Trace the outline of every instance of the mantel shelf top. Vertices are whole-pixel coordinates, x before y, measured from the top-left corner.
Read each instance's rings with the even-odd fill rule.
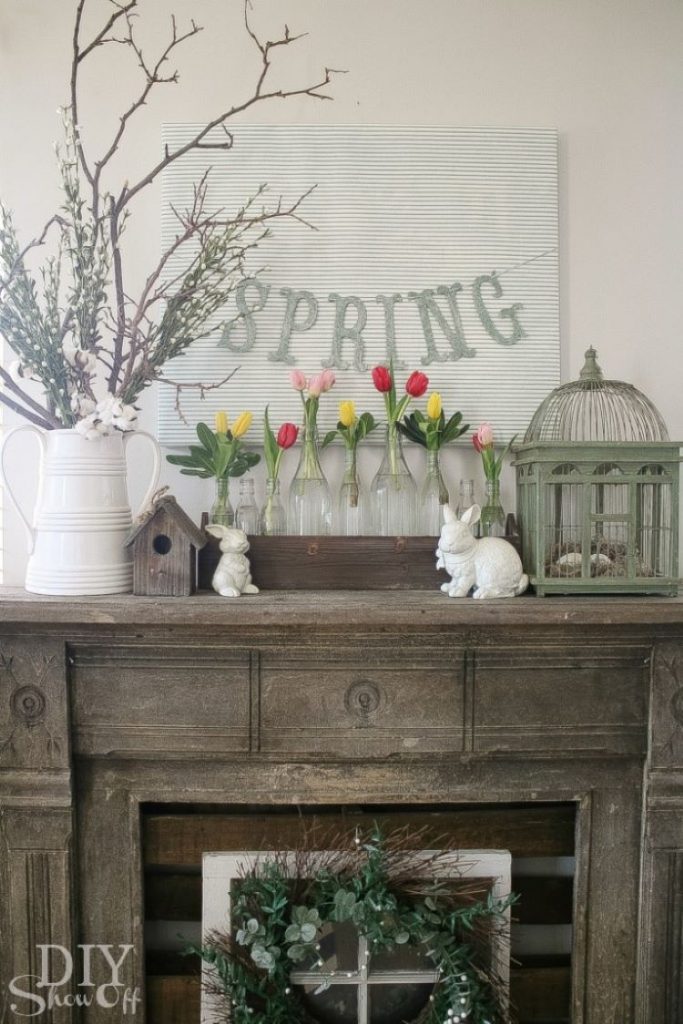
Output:
[[[450,599],[437,591],[273,591],[235,599],[222,598],[208,591],[186,598],[135,597],[129,594],[95,597],[55,597],[30,594],[20,588],[0,587],[0,627],[12,624],[80,625],[274,627],[328,627],[353,626],[373,628],[391,626],[413,630],[423,628],[518,626],[683,626],[683,597],[525,597],[503,600]]]

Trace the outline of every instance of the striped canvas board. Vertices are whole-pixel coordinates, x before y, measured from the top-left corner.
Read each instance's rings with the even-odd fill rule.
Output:
[[[262,409],[269,403],[273,423],[300,417],[300,403],[287,378],[293,366],[312,374],[331,364],[337,373],[338,387],[321,404],[320,424],[324,430],[337,422],[337,400],[349,398],[380,416],[383,402],[371,385],[369,368],[394,356],[399,386],[413,368],[426,372],[449,413],[459,408],[472,425],[490,419],[502,441],[524,430],[537,406],[559,379],[557,133],[549,129],[311,126],[238,126],[231,151],[193,150],[166,169],[163,179],[162,244],[171,245],[178,229],[174,213],[190,204],[193,186],[210,167],[209,203],[216,208],[234,212],[266,182],[265,206],[288,205],[315,185],[299,211],[315,230],[296,220],[278,219],[270,236],[247,258],[246,280],[212,322],[212,332],[167,368],[169,379],[210,384],[239,367],[233,379],[216,392],[183,391],[184,424],[178,415],[173,388],[158,386],[159,438],[167,444],[188,442],[199,419],[212,422],[214,411],[252,409],[260,426]],[[173,149],[192,138],[199,125],[169,124],[163,128],[163,144]],[[183,267],[179,258],[169,262],[168,273],[175,277]]]

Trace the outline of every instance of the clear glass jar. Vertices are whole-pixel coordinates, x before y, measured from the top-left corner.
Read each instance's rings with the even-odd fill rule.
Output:
[[[373,534],[383,536],[407,536],[416,534],[417,500],[417,491],[415,482],[404,459],[400,434],[395,424],[387,424],[385,449],[381,465],[371,485],[371,503]]]
[[[479,536],[484,537],[505,537],[505,513],[500,498],[500,483],[498,479],[492,480],[486,479],[485,484],[485,501],[481,512]]]
[[[255,535],[259,531],[260,516],[255,500],[253,479],[241,478],[239,489],[239,498],[235,514],[235,525],[249,535]]]
[[[459,518],[471,507],[475,504],[474,487],[474,479],[461,479],[459,483],[459,493],[458,504],[456,510],[456,514]]]
[[[287,526],[289,535],[326,535],[331,533],[331,500],[329,488],[320,463],[317,428],[314,423],[305,423],[302,432],[302,448],[298,466],[290,487],[288,507]]]
[[[216,489],[214,502],[209,514],[209,522],[221,525],[230,526],[234,526],[234,514],[233,509],[230,503],[229,492],[229,477],[217,478],[215,481]]]
[[[368,532],[367,515],[367,496],[362,486],[357,469],[357,454],[355,449],[347,447],[346,452],[344,473],[339,494],[338,507],[338,533],[343,536],[353,536],[364,535]]]
[[[443,507],[449,504],[449,493],[442,476],[440,462],[440,454],[438,450],[428,450],[427,454],[428,460],[426,477],[420,492],[419,513],[421,535],[438,537],[444,522],[443,515]]]
[[[261,512],[260,523],[260,532],[267,536],[278,536],[287,534],[287,521],[285,509],[282,503],[280,493],[280,480],[268,478],[266,484],[266,499]]]

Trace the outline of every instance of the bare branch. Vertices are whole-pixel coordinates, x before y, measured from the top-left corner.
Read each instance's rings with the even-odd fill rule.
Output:
[[[250,24],[248,13],[249,0],[245,0],[244,17],[247,31],[261,54],[262,68],[253,93],[251,97],[225,111],[209,122],[190,140],[173,152],[166,147],[164,156],[152,170],[132,186],[125,185],[117,200],[117,210],[123,210],[135,195],[154,181],[166,167],[193,149],[202,148],[222,149],[227,148],[225,142],[215,143],[205,141],[213,130],[220,127],[227,132],[225,122],[255,105],[273,99],[287,99],[299,96],[307,96],[321,100],[328,100],[332,98],[323,91],[331,82],[334,75],[347,72],[325,67],[323,77],[316,83],[296,89],[263,91],[264,86],[271,66],[270,53],[276,47],[285,47],[303,38],[305,34],[292,35],[287,25],[283,37],[274,41],[262,42]]]
[[[0,388],[0,402],[13,411],[43,429],[50,430],[62,426],[60,421],[45,409],[39,406],[40,413],[35,412],[25,405],[21,405],[7,394],[4,390]],[[0,368],[0,375],[5,383],[9,386],[14,383],[4,369]],[[37,405],[19,389],[15,387],[12,391],[19,391],[21,398],[32,406]]]
[[[140,94],[132,103],[120,118],[119,126],[110,145],[104,154],[95,164],[94,183],[98,187],[102,171],[117,150],[129,122],[136,112],[146,104],[149,95],[156,84],[175,84],[179,81],[178,71],[173,71],[168,77],[161,74],[162,67],[167,62],[172,51],[187,40],[199,34],[203,29],[191,19],[191,27],[183,33],[178,33],[175,15],[171,16],[172,33],[170,41],[152,66],[147,63],[142,51],[135,38],[133,22],[128,10],[132,4],[119,10],[118,14],[125,16],[127,33],[123,38],[106,40],[123,44],[131,48],[145,77],[145,84]]]
[[[137,6],[138,0],[128,0],[128,2],[123,4],[117,3],[116,0],[110,0],[115,9],[103,28],[97,34],[91,42],[84,49],[79,50],[77,58],[78,63],[84,60],[94,48],[112,40],[107,38],[107,34],[117,21],[122,17],[128,17],[130,11]],[[79,7],[77,15],[79,23],[81,18],[85,0],[79,3]]]
[[[188,421],[182,411],[181,402],[182,390],[199,390],[202,401],[208,392],[218,389],[228,382],[241,367],[236,367],[225,377],[219,381],[208,385],[200,382],[178,382],[162,376],[157,378],[159,383],[168,385],[176,389],[176,394],[174,407],[181,421],[184,425],[188,425]]]
[[[75,141],[78,157],[84,174],[90,185],[94,186],[94,178],[86,159],[78,129],[79,118],[78,109],[78,72],[80,60],[80,31],[82,18],[86,0],[78,0],[72,43],[72,60],[70,86],[71,115],[75,129]],[[96,188],[93,195],[95,209],[97,204]]]
[[[28,395],[24,391],[12,378],[7,370],[0,366],[0,378],[6,387],[22,402],[38,416],[52,422],[52,426],[62,426],[61,422],[54,416],[43,406]]]

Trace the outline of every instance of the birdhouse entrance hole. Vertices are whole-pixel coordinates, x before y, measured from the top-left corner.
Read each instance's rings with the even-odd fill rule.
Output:
[[[164,555],[168,554],[172,547],[172,541],[166,534],[159,534],[154,538],[153,545],[154,550],[157,554]]]

